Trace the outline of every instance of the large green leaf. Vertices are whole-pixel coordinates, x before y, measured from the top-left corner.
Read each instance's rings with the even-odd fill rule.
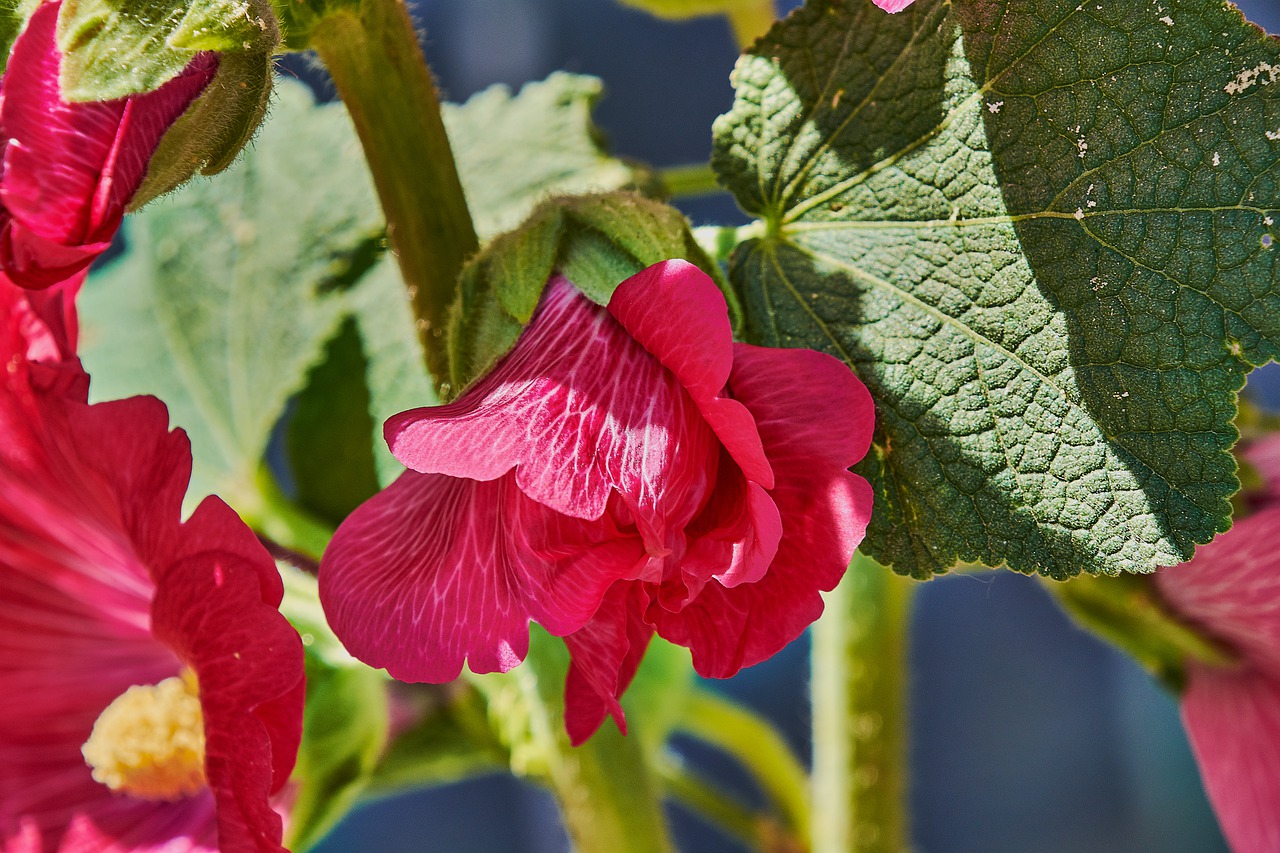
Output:
[[[92,277],[82,300],[85,362],[92,375],[92,393],[97,400],[153,392],[168,404],[173,422],[190,433],[196,464],[192,496],[218,490],[228,497],[243,494],[257,469],[273,427],[291,395],[300,389],[346,309],[346,294],[333,283],[342,281],[362,246],[382,232],[382,216],[346,113],[338,106],[316,108],[303,86],[279,85],[276,107],[256,146],[233,169],[214,180],[194,182],[130,218],[125,256]]]
[[[878,419],[874,448],[860,468],[876,487],[876,507],[866,545],[878,560],[921,577],[969,560],[1062,577],[1080,572],[1147,571],[1183,560],[1229,523],[1229,497],[1236,489],[1232,417],[1246,370],[1277,355],[1280,321],[1274,223],[1280,212],[1280,47],[1221,0],[952,0],[921,0],[900,16],[887,16],[866,0],[815,0],[773,30],[735,69],[736,106],[716,124],[715,166],[744,207],[764,219],[759,238],[740,247],[731,275],[747,293],[750,334],[769,344],[817,347],[842,357],[873,390]]]
[[[619,189],[648,180],[644,172],[607,154],[602,137],[591,119],[591,110],[604,91],[598,78],[557,72],[543,81],[528,83],[514,96],[505,86],[494,86],[470,98],[464,105],[445,105],[444,114],[446,125],[478,234],[484,239],[518,226],[540,200],[554,194],[578,194]]]

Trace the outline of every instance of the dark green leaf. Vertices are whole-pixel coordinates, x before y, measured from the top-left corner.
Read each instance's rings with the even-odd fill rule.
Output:
[[[1118,0],[1080,5],[1077,0],[921,0],[901,15],[887,16],[866,0],[816,0],[775,28],[735,69],[736,107],[716,124],[715,166],[744,208],[764,219],[759,238],[740,247],[731,274],[747,293],[750,336],[766,343],[820,348],[843,358],[873,390],[878,419],[874,448],[860,468],[876,487],[876,507],[866,545],[878,560],[920,577],[970,560],[1063,577],[1080,572],[1144,571],[1181,561],[1229,524],[1229,496],[1238,488],[1231,454],[1236,394],[1249,367],[1276,357],[1280,334],[1275,218],[1280,214],[1280,47],[1220,0]]]
[[[347,319],[337,337],[329,342],[324,361],[311,371],[306,388],[298,396],[288,424],[287,449],[296,488],[296,503],[336,527],[357,506],[378,491],[371,436],[375,428],[369,409],[369,392],[366,386],[367,363],[355,322]]]

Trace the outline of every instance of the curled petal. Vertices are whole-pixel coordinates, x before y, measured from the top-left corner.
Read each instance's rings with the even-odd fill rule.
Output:
[[[647,617],[665,639],[690,647],[697,672],[708,677],[729,677],[744,667],[769,658],[797,636],[823,612],[820,591],[832,590],[839,581],[869,523],[873,495],[868,482],[845,469],[868,451],[872,429],[873,407],[869,393],[850,371],[833,358],[807,350],[775,350],[737,344],[730,388],[753,414],[777,480],[769,495],[780,513],[782,533],[776,556],[761,580],[732,586],[709,582],[694,600],[676,612],[655,602],[648,607]]]
[[[0,87],[0,146],[4,146],[0,196],[0,265],[19,286],[41,288],[63,281],[84,268],[109,245],[127,205],[145,177],[148,162],[162,136],[211,80],[217,65],[216,54],[200,54],[180,74],[153,92],[105,102],[70,103],[62,99],[59,78],[61,59],[55,39],[60,2],[40,4],[14,44]]]
[[[738,402],[722,396],[734,362],[732,335],[725,299],[707,274],[687,261],[675,259],[653,265],[618,285],[609,304],[609,310],[628,333],[678,378],[747,478],[771,489],[774,477],[750,413]]]
[[[576,746],[586,741],[599,727],[606,716],[612,716],[621,731],[626,734],[626,720],[619,699],[633,680],[653,634],[653,628],[642,619],[647,599],[640,584],[626,581],[613,584],[594,617],[581,629],[565,636],[565,643],[572,656],[565,692],[565,724],[572,744]]]
[[[411,470],[489,481],[515,470],[515,481],[528,498],[566,515],[587,520],[600,519],[614,490],[663,545],[668,527],[681,527],[703,501],[710,476],[705,463],[712,458],[716,439],[678,379],[642,347],[602,308],[591,302],[561,276],[551,281],[532,321],[511,352],[488,374],[453,404],[409,411],[388,419],[385,432],[393,454]]]

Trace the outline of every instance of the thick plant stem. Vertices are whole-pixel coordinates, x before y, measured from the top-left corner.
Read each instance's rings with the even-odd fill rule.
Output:
[[[442,335],[462,264],[479,246],[444,126],[434,83],[403,0],[364,0],[357,6],[340,8],[326,15],[314,27],[310,43],[329,70],[337,90],[349,110],[365,152],[388,224],[388,235],[412,301],[429,368],[438,384],[447,378],[447,364]]]
[[[744,51],[771,28],[776,19],[776,9],[774,0],[744,0],[737,3],[725,13],[728,18],[739,48]]]
[[[916,582],[898,576],[858,551],[839,587],[826,597],[826,612],[813,629],[812,690],[814,745],[812,827],[813,853],[897,853],[909,849],[906,803],[908,719],[906,689],[907,649],[911,594]]]

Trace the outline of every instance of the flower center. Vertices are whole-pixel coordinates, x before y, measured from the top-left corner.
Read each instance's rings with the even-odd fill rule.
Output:
[[[81,751],[96,780],[114,791],[149,800],[175,800],[199,792],[206,784],[204,771],[205,737],[197,682],[193,672],[185,669],[182,675],[168,678],[155,685],[132,686],[110,704],[98,718]]]

